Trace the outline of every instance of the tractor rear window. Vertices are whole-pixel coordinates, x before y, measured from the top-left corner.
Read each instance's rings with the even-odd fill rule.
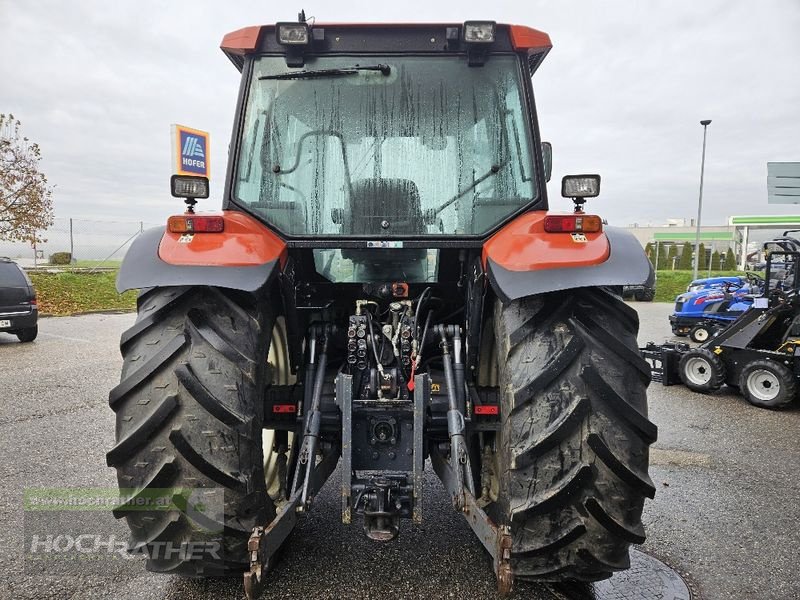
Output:
[[[289,235],[368,237],[406,237],[412,235],[477,235],[487,231],[536,198],[528,114],[524,104],[518,60],[515,56],[492,56],[483,67],[468,67],[465,57],[330,56],[309,60],[302,69],[288,69],[282,56],[256,58],[249,90],[234,192],[238,203]],[[286,79],[288,72],[317,71],[317,75]]]

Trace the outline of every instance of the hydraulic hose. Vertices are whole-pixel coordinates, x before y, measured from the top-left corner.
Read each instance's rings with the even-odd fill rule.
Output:
[[[324,328],[322,334],[322,346],[317,363],[310,409],[306,417],[303,443],[306,461],[306,465],[301,498],[301,506],[308,507],[308,498],[312,472],[316,462],[316,455],[319,445],[319,436],[321,424],[321,416],[320,405],[327,363],[328,341],[328,330]]]
[[[456,479],[456,489],[463,490],[465,486],[473,496],[475,492],[469,465],[469,457],[465,437],[465,421],[464,416],[459,407],[456,378],[454,371],[451,353],[447,337],[447,328],[443,325],[437,325],[436,330],[441,339],[440,343],[444,368],[448,399],[448,405],[449,409],[447,415],[448,433],[450,440],[450,460]],[[463,497],[457,497],[453,500],[459,510],[463,508]]]

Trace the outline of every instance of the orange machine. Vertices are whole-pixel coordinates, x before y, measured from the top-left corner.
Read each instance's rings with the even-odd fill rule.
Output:
[[[187,200],[188,210],[138,237],[121,267],[118,288],[140,290],[137,322],[122,338],[122,380],[109,396],[117,418],[117,443],[108,455],[127,501],[114,512],[130,524],[133,550],[146,554],[150,570],[204,577],[243,571],[248,597],[258,596],[267,570],[295,523],[310,514],[318,490],[340,462],[341,519],[346,523],[360,519],[367,537],[380,543],[397,537],[402,520],[423,521],[423,474],[427,459],[491,557],[500,592],[508,593],[515,581],[600,580],[629,565],[628,546],[645,540],[641,517],[644,500],[656,491],[648,475],[648,449],[657,431],[647,419],[646,391],[650,370],[637,351],[637,314],[621,301],[621,286],[644,284],[653,277],[650,263],[634,238],[584,210],[584,202],[600,193],[599,175],[565,176],[561,195],[575,202],[572,211],[549,210],[550,145],[540,139],[532,78],[552,46],[548,34],[527,27],[484,21],[438,24],[310,24],[301,14],[298,20],[242,29],[224,36],[221,49],[242,74],[221,212],[194,212],[197,199],[208,197],[208,179],[177,174],[172,179],[172,195]],[[163,489],[172,490],[171,510],[142,509],[142,500]]]

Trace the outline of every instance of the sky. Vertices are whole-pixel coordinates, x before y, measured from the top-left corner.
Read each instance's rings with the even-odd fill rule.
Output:
[[[56,216],[161,222],[182,209],[182,201],[170,197],[170,124],[179,123],[211,132],[212,197],[198,206],[207,210],[220,208],[227,155],[240,75],[218,48],[225,33],[245,26],[294,20],[300,8],[321,22],[457,22],[480,18],[528,25],[550,33],[554,47],[533,79],[541,133],[554,147],[553,177],[548,187],[551,208],[568,210],[572,203],[559,197],[561,176],[572,173],[599,173],[602,177],[601,195],[586,206],[616,224],[661,225],[669,218],[694,218],[697,210],[703,129],[698,121],[709,118],[702,224],[724,224],[729,215],[800,213],[800,206],[767,204],[767,161],[800,161],[800,0],[526,1],[407,1],[395,3],[356,1],[343,3],[307,2],[290,8],[286,3],[139,0],[134,2],[0,0],[0,113],[13,113],[22,123],[23,133],[42,146],[42,169],[53,184]]]

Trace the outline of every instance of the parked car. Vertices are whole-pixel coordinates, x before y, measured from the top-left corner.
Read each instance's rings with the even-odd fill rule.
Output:
[[[36,295],[32,282],[22,268],[15,262],[7,258],[0,257],[0,331],[16,335],[21,342],[31,342],[37,337],[38,329],[38,311]]]

